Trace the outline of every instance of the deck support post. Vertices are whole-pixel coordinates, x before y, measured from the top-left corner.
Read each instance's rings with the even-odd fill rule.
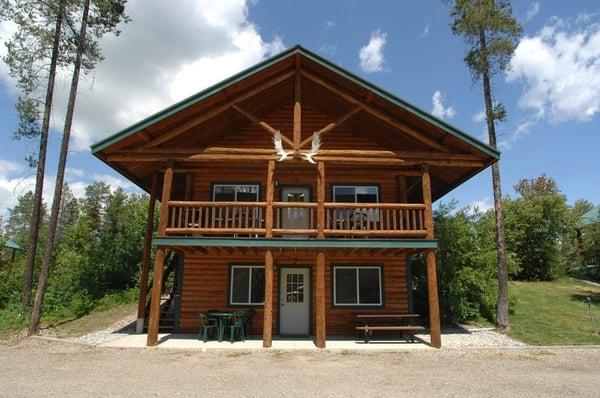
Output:
[[[326,348],[326,314],[325,291],[325,253],[322,251],[318,251],[316,258],[316,346],[319,348]]]
[[[154,229],[154,217],[155,205],[158,188],[158,175],[156,172],[153,176],[149,200],[146,225],[145,237],[144,241],[140,280],[140,286],[138,303],[136,329],[136,333],[140,334],[143,333],[145,318],[145,312],[148,284],[149,265],[150,263],[152,238]]]
[[[154,346],[158,344],[158,335],[160,312],[162,282],[163,276],[165,256],[165,248],[158,248],[156,252],[153,280],[147,339],[147,346]],[[168,222],[168,205],[171,195],[173,176],[173,171],[174,167],[173,162],[168,162],[164,175],[163,181],[159,227],[158,232],[161,237],[165,235]]]
[[[441,348],[441,331],[439,305],[436,260],[436,256],[434,250],[429,250],[426,254],[426,266],[429,310],[430,336],[432,347]],[[434,239],[434,232],[432,208],[431,187],[429,169],[425,164],[422,168],[422,183],[423,199],[425,206],[425,218],[424,222],[427,233],[427,239]]]
[[[267,249],[265,252],[265,286],[264,290],[265,294],[264,302],[263,323],[263,348],[269,348],[272,344],[272,328],[273,306],[273,257],[271,249]]]

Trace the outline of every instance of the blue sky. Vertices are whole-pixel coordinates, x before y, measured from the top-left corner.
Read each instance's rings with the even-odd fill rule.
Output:
[[[90,144],[184,97],[202,89],[289,46],[300,44],[427,111],[436,113],[450,123],[478,138],[486,140],[485,123],[477,116],[483,110],[481,88],[472,82],[463,60],[466,45],[450,32],[447,6],[438,1],[420,0],[364,2],[320,1],[180,1],[177,8],[170,7],[170,2],[129,0],[128,7],[132,19],[119,38],[107,37],[102,44],[106,60],[98,68],[95,75],[85,77],[80,91],[69,163],[68,181],[80,196],[86,183],[102,180],[135,192],[134,187],[90,155]],[[503,153],[501,165],[504,193],[513,194],[512,187],[519,179],[534,177],[544,172],[555,178],[570,202],[580,198],[600,203],[600,5],[593,0],[563,1],[513,1],[515,14],[524,26],[524,33],[514,57],[512,71],[495,79],[495,90],[508,111],[508,121],[499,126],[499,139]],[[36,147],[35,143],[11,140],[15,124],[14,102],[17,94],[3,64],[0,68],[0,215],[13,204],[16,196],[31,188],[34,172],[24,167],[23,158]],[[485,171],[442,199],[457,199],[461,205],[491,206],[491,175]],[[68,78],[66,71],[59,80],[53,127],[62,127]],[[61,136],[54,132],[50,137],[47,187],[51,188]],[[0,25],[0,36],[5,39],[12,32],[10,24]]]

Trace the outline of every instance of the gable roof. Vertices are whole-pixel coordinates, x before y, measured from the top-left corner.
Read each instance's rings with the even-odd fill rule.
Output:
[[[594,206],[589,210],[581,216],[580,223],[583,225],[588,225],[600,223],[600,205],[596,205],[598,206]]]
[[[500,152],[497,150],[442,120],[398,97],[374,85],[299,45],[297,45],[270,58],[240,72],[216,84],[162,110],[96,143],[91,146],[92,153],[95,154],[105,149],[111,145],[128,137],[168,117],[217,93],[238,82],[248,78],[257,73],[289,57],[300,54],[308,58],[322,66],[371,91],[395,105],[432,124],[456,138],[496,159],[500,159]]]

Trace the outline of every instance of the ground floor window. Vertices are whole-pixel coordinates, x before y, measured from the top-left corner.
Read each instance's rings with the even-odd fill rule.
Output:
[[[264,305],[264,266],[260,265],[232,265],[230,273],[230,288],[229,299],[230,305]]]
[[[380,306],[383,304],[382,297],[383,295],[381,266],[333,266],[333,301],[335,306]]]

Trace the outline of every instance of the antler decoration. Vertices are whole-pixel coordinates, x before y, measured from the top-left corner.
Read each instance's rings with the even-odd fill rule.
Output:
[[[315,132],[312,137],[311,149],[305,153],[301,153],[297,150],[294,152],[289,151],[285,151],[283,147],[282,138],[280,131],[279,130],[274,133],[273,137],[273,141],[276,153],[279,157],[278,162],[285,161],[290,155],[294,155],[296,157],[303,156],[305,160],[313,164],[317,164],[316,163],[313,157],[319,153],[321,142],[319,133]]]
[[[281,162],[287,159],[287,157],[292,153],[290,152],[286,152],[283,147],[281,134],[280,131],[276,131],[274,135],[273,136],[273,141],[277,155],[281,157],[277,160]]]
[[[319,151],[321,143],[320,139],[320,135],[316,132],[314,132],[312,138],[311,150],[303,154],[304,158],[309,162],[313,164],[317,163],[313,160],[313,156],[317,155]]]

